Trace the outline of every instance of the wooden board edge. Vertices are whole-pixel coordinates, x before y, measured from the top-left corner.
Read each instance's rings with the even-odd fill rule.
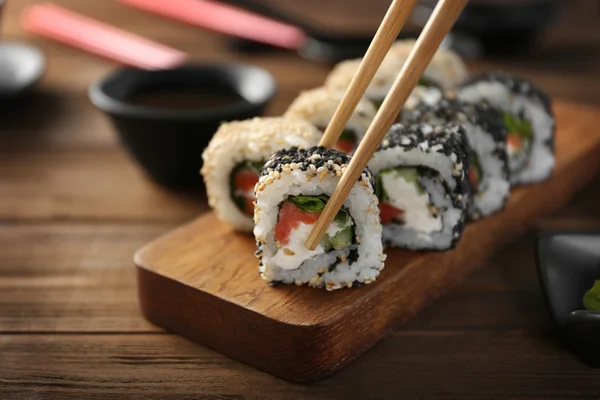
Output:
[[[339,365],[336,359],[326,356],[320,351],[322,339],[328,336],[330,327],[320,325],[294,326],[271,319],[252,311],[190,287],[182,283],[149,270],[136,264],[138,291],[138,298],[142,314],[150,322],[171,332],[251,366],[290,381],[305,382],[330,375],[346,363]],[[269,335],[281,335],[287,338],[286,342],[289,349],[297,349],[287,354],[271,354],[266,357],[257,350],[265,346],[255,346],[254,339],[262,337],[268,340]],[[235,340],[231,340],[231,335],[222,335],[224,331],[235,332]],[[315,365],[321,366],[318,370],[313,369]],[[303,341],[304,345],[298,346]]]

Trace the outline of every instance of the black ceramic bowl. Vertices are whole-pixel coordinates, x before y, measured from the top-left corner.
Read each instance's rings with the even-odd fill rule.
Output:
[[[199,173],[202,164],[201,155],[212,136],[222,122],[245,119],[261,115],[266,105],[274,96],[276,89],[275,81],[267,71],[254,66],[238,64],[211,65],[188,65],[166,70],[150,71],[126,68],[121,69],[92,85],[89,90],[90,100],[100,109],[108,114],[127,150],[151,177],[165,186],[174,187],[196,186],[201,184]]]
[[[560,336],[564,343],[583,361],[594,367],[600,367],[600,312],[586,310],[583,305],[583,296],[593,285],[595,280],[600,279],[600,232],[549,232],[539,235],[537,249],[537,261],[541,283],[549,310],[555,322]]]

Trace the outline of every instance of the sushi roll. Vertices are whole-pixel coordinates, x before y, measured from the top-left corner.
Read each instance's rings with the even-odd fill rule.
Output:
[[[379,201],[384,243],[392,246],[414,250],[434,250],[441,251],[453,248],[462,236],[470,194],[470,186],[467,180],[469,150],[464,130],[460,125],[433,126],[428,124],[405,125],[394,124],[367,165],[376,177],[376,191]]]
[[[401,65],[384,60],[365,92],[365,97],[373,103],[377,108],[380,107],[392,86],[401,69]],[[344,60],[337,64],[326,79],[325,86],[330,90],[345,93],[361,64],[361,59]],[[440,100],[443,96],[443,92],[440,87],[429,81],[428,86],[424,86],[424,80],[421,81],[410,94],[407,104],[416,104],[420,102],[434,103]]]
[[[435,105],[420,104],[413,110],[403,112],[403,123],[426,123],[434,125],[445,125],[449,123],[459,124],[464,128],[471,150],[469,162],[470,166],[468,176],[472,189],[471,203],[468,212],[470,219],[475,220],[491,215],[503,209],[510,192],[510,183],[506,147],[506,131],[502,116],[497,110],[484,101],[476,104],[466,104],[456,100],[445,99]]]
[[[440,47],[434,55],[422,76],[419,85],[427,87],[438,87],[445,91],[458,88],[468,77],[468,72],[466,66],[460,56],[448,48]],[[408,58],[416,42],[416,39],[406,39],[397,41],[392,45],[384,61],[389,64],[385,68],[397,70],[396,74],[399,72]]]
[[[343,97],[343,93],[329,90],[323,87],[303,92],[295,99],[284,115],[291,118],[304,119],[314,125],[320,130],[324,132],[332,119]],[[366,100],[360,100],[349,120],[336,145],[336,149],[348,153],[353,152],[365,134],[376,114],[376,110],[372,103]]]
[[[275,151],[296,146],[308,148],[317,144],[322,134],[313,126],[305,120],[286,118],[257,118],[226,123],[221,125],[202,154],[203,160],[202,174],[206,187],[209,204],[215,211],[219,219],[229,224],[239,231],[251,232],[254,226],[253,220],[254,210],[254,188],[264,163]]]
[[[375,281],[384,266],[384,260],[378,204],[374,191],[373,175],[366,168],[354,186],[317,248],[313,251],[306,249],[304,243],[349,163],[350,157],[341,152],[321,147],[314,147],[306,150],[294,148],[277,152],[265,164],[256,188],[256,204],[254,218],[255,225],[254,232],[258,248],[256,255],[259,260],[259,271],[262,278],[272,285],[284,283],[309,286],[331,290],[347,287],[355,287]]]
[[[423,75],[407,101],[407,106],[411,107],[419,102],[433,104],[441,99],[446,91],[457,88],[469,76],[466,67],[459,55],[448,49],[440,48],[435,54]],[[407,59],[416,41],[412,38],[395,42],[387,54],[367,89],[365,95],[378,106],[383,102]],[[361,59],[343,61],[334,68],[327,78],[325,84],[329,89],[344,91],[348,88],[361,63]]]
[[[551,106],[551,99],[538,88],[531,83],[522,79],[502,74],[485,74],[474,79],[463,86],[458,93],[460,99],[467,102],[475,103],[485,100],[498,109],[502,114],[507,132],[507,150],[511,175],[511,181],[512,185],[534,183],[547,179],[550,175],[555,164],[554,149],[555,121]]]

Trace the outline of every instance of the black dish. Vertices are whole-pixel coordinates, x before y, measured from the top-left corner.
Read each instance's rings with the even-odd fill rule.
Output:
[[[586,310],[582,304],[584,294],[593,286],[595,280],[600,279],[600,232],[549,232],[543,234],[538,238],[537,253],[537,261],[541,283],[549,311],[555,322],[560,337],[573,353],[577,355],[581,360],[594,367],[600,367],[600,312]]]
[[[12,98],[25,92],[29,89],[40,79],[44,72],[46,63],[44,55],[34,47],[18,43],[4,42],[0,44],[0,99]]]
[[[347,59],[359,58],[363,56],[368,48],[370,40],[351,39],[329,40],[321,39],[310,36],[303,47],[298,50],[298,54],[306,59],[327,64],[334,64]],[[227,39],[227,43],[230,48],[235,51],[250,53],[274,51],[279,51],[283,50],[266,44],[260,43],[254,41],[233,37]]]
[[[188,65],[167,70],[149,71],[125,68],[119,70],[91,86],[89,92],[91,101],[110,116],[122,142],[130,153],[150,176],[163,185],[171,187],[201,186],[199,173],[202,163],[201,154],[221,122],[245,119],[261,115],[266,105],[274,96],[276,89],[275,81],[267,71],[253,66],[238,64],[219,65]],[[159,94],[165,92],[183,92],[207,93],[212,96],[201,107],[194,105],[183,108],[171,107],[168,95],[162,96],[164,105],[140,104],[136,99],[140,94],[149,93]]]

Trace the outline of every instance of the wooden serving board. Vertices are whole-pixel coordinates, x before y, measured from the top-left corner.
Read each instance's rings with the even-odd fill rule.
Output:
[[[556,166],[552,178],[543,183],[515,189],[504,211],[492,217],[468,226],[462,239],[455,250],[443,253],[420,253],[389,249],[385,268],[376,282],[357,289],[344,289],[332,292],[305,287],[287,286],[270,287],[258,276],[257,261],[254,256],[255,244],[251,236],[235,233],[210,213],[157,239],[138,251],[135,257],[138,273],[139,295],[142,311],[146,318],[157,325],[233,358],[288,380],[305,381],[327,376],[345,366],[384,336],[394,324],[404,323],[436,298],[448,291],[492,252],[521,235],[539,218],[557,211],[600,170],[600,110],[557,101],[555,108],[557,117]]]

